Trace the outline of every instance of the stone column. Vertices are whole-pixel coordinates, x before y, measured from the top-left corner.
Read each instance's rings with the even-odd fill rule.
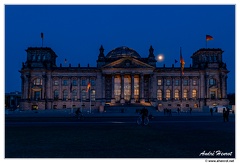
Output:
[[[172,96],[171,94],[172,98],[173,99],[175,100],[175,92],[174,83],[174,79],[175,78],[171,77],[172,91]]]
[[[131,103],[135,103],[134,94],[134,74],[132,74],[131,77]]]
[[[140,79],[141,77],[140,82],[140,103],[145,103],[144,94],[144,75],[142,74],[140,74]]]
[[[114,104],[115,103],[114,90],[114,77],[115,77],[113,73],[112,76],[112,88],[111,93],[112,91],[111,103]]]
[[[27,80],[26,84],[27,82],[27,97],[30,101],[31,97],[31,77],[29,73],[27,76],[26,74]]]
[[[165,85],[165,77],[163,77],[161,78],[162,82],[162,100],[165,100],[166,99],[166,95],[164,94],[166,94]]]
[[[77,83],[78,97],[79,101],[81,98],[81,86],[80,82],[81,82],[79,75],[77,78]]]
[[[189,88],[190,98],[192,98],[192,89],[193,91],[192,86],[193,88],[192,83],[192,77],[189,77],[189,81],[188,85],[189,83]],[[197,91],[198,93],[198,90]],[[196,96],[197,96],[197,95],[196,94]]]
[[[105,75],[103,73],[102,78],[102,97],[100,98],[105,99]]]
[[[21,88],[22,94],[21,98],[24,99],[28,98],[27,97],[26,93],[27,91],[26,92],[27,84],[25,84],[25,80],[26,81],[23,74],[22,76],[21,74]]]
[[[125,103],[124,96],[124,74],[121,74],[121,96],[120,103],[123,103],[121,104]]]
[[[62,76],[60,76],[59,79],[59,99],[63,99],[62,92]]]

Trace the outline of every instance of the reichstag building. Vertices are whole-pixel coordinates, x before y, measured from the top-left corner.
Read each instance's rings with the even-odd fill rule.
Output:
[[[21,87],[22,93],[21,104],[21,108],[26,110],[37,109],[58,109],[77,108],[86,109],[90,108],[95,111],[104,111],[104,107],[118,106],[152,106],[159,110],[166,108],[176,109],[175,108],[198,110],[202,111],[203,106],[228,105],[227,92],[227,78],[228,71],[225,64],[222,59],[223,50],[219,49],[202,48],[192,54],[192,64],[188,67],[176,67],[173,65],[167,68],[164,64],[161,68],[156,66],[156,58],[154,54],[154,49],[150,45],[148,57],[144,58],[135,50],[125,46],[119,47],[112,50],[105,55],[103,46],[100,46],[96,67],[89,66],[85,67],[80,66],[74,67],[70,65],[66,67],[56,65],[57,54],[50,47],[30,47],[26,50],[27,56],[27,60],[22,63],[22,67],[20,71],[22,84]]]

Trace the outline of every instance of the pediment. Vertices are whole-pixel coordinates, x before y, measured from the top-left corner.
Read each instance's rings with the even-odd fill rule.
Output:
[[[154,67],[144,62],[138,60],[134,58],[126,57],[128,58],[122,58],[112,62],[102,67],[105,68],[154,68]]]

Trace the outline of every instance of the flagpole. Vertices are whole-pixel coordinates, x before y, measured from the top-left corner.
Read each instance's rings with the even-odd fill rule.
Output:
[[[91,113],[91,89],[90,89],[90,113]],[[91,88],[91,87],[90,87]]]
[[[70,89],[71,103],[71,113],[73,113],[73,102],[72,89],[72,82],[70,85]]]
[[[180,74],[181,86],[180,84],[181,94],[181,98],[180,103],[181,101],[180,108],[181,111],[182,107],[182,98],[183,94],[182,87],[182,72],[183,74],[182,70],[183,72],[182,67],[183,66],[182,63],[183,65],[182,60],[182,50],[180,46],[180,70],[181,68]]]
[[[80,91],[81,93],[81,107],[80,105],[81,109],[81,113],[82,111],[82,90]]]
[[[72,97],[71,106],[71,113],[73,113],[73,97]],[[71,92],[71,97],[72,95],[72,94]]]
[[[41,34],[42,44],[42,48],[43,46],[43,40],[44,36],[42,32]]]

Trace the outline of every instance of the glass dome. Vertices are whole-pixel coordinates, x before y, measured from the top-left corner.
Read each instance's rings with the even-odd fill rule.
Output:
[[[106,58],[117,58],[130,57],[137,58],[141,58],[141,56],[134,50],[125,46],[120,47],[116,48],[109,52],[106,56]]]

